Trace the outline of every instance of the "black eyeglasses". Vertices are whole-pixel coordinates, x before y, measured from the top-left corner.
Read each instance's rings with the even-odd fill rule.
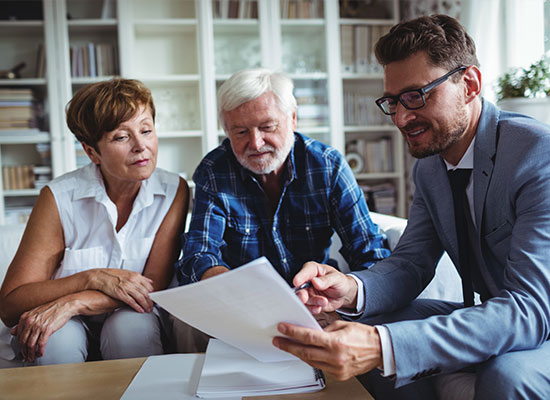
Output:
[[[378,107],[387,115],[395,115],[398,101],[407,109],[414,110],[422,108],[425,104],[425,94],[439,85],[446,81],[449,77],[457,72],[466,70],[467,66],[461,66],[447,73],[441,77],[435,80],[423,87],[418,89],[404,91],[398,95],[394,96],[385,96],[380,98],[375,101]]]

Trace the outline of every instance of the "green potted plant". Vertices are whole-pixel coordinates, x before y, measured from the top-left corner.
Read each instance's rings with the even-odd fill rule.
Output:
[[[515,68],[501,76],[498,80],[498,87],[497,94],[499,106],[505,110],[518,112],[532,116],[546,123],[550,123],[550,66],[546,57],[542,57],[541,59],[533,63],[527,68]]]

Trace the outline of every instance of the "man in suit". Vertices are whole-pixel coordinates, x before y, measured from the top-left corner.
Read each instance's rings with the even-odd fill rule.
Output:
[[[299,291],[299,296],[312,312],[346,310],[361,323],[338,321],[319,332],[284,323],[279,326],[280,332],[291,339],[280,337],[274,338],[274,345],[342,379],[366,373],[366,385],[376,398],[434,398],[432,376],[467,369],[475,373],[475,399],[550,398],[550,213],[550,127],[526,116],[502,111],[481,97],[481,77],[473,41],[457,21],[447,16],[435,15],[398,24],[376,44],[376,56],[384,68],[384,96],[376,102],[401,131],[412,155],[418,158],[413,174],[416,189],[407,227],[393,254],[368,270],[345,275],[325,265],[308,262],[293,280],[296,286],[310,280],[314,288]],[[464,304],[430,300],[414,300],[433,277],[437,263],[444,251],[448,251],[463,280]],[[450,170],[467,170],[464,187],[453,193]],[[480,295],[481,303],[473,305],[473,291]]]

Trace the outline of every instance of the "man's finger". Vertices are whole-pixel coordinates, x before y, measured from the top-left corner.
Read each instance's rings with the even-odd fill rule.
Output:
[[[293,283],[296,288],[307,282],[311,281],[314,277],[318,276],[318,263],[309,261],[305,263],[301,270],[297,273],[293,279]]]
[[[326,335],[323,331],[319,331],[307,328],[305,328],[295,325],[283,322],[278,324],[278,330],[283,334],[288,337],[293,339],[303,344],[312,345],[319,347],[322,347],[326,342]]]
[[[289,339],[287,339],[280,337],[275,337],[272,342],[274,346],[282,350],[294,355],[299,358],[308,363],[314,363],[323,362],[329,357],[325,349],[319,347],[311,346],[307,346]]]

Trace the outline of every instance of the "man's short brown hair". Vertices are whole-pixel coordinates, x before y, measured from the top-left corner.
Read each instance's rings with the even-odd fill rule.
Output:
[[[111,80],[94,83],[81,88],[75,94],[67,106],[66,113],[67,125],[78,140],[98,150],[97,144],[106,132],[113,131],[122,123],[132,118],[141,105],[149,108],[154,122],[155,116],[155,108],[150,90],[139,80],[117,78]]]
[[[451,70],[460,66],[467,66],[474,65],[479,67],[475,44],[462,25],[455,19],[446,15],[423,16],[423,17],[400,23],[392,27],[388,34],[381,37],[375,46],[375,54],[379,63],[384,66],[392,62],[401,61],[418,52],[425,52],[431,64],[435,66]]]

